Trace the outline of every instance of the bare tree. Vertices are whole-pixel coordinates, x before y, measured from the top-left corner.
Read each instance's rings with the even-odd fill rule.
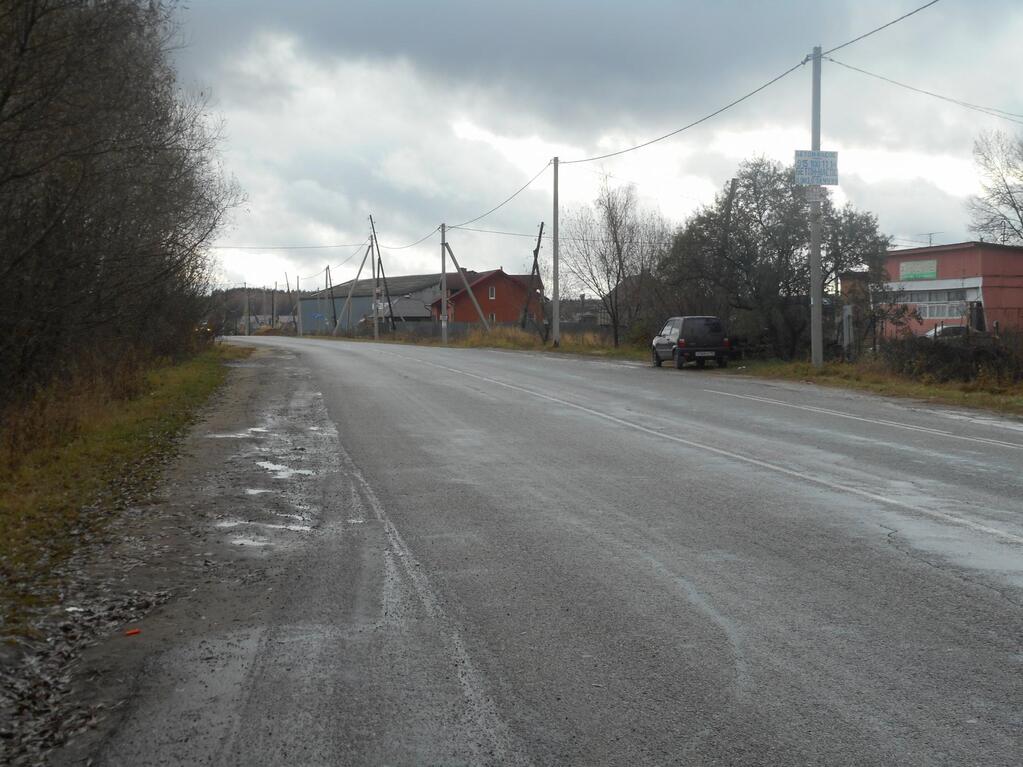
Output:
[[[996,131],[983,134],[976,140],[974,147],[974,159],[982,178],[982,193],[970,199],[969,204],[972,221],[971,229],[982,238],[1005,244],[1023,244],[1023,136],[1012,137],[1002,132]]]
[[[0,0],[0,277],[13,299],[0,306],[0,388],[0,406],[86,364],[102,370],[113,358],[176,355],[190,346],[208,298],[211,263],[206,247],[240,194],[225,180],[216,159],[217,131],[209,123],[205,101],[182,94],[168,56],[174,33],[168,4],[138,0]]]
[[[634,187],[630,186],[611,188],[605,179],[598,197],[591,206],[574,211],[567,216],[563,246],[566,269],[581,287],[599,297],[610,323],[614,345],[619,346],[622,328],[642,316],[651,295],[654,269],[670,243],[666,233],[668,226],[659,215],[643,211],[639,208]]]

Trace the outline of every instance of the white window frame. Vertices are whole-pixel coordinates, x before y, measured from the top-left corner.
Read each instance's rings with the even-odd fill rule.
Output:
[[[491,284],[488,288],[488,296],[489,300],[496,300],[496,286]]]
[[[496,314],[492,311],[489,315],[489,322],[492,324],[496,323]]]

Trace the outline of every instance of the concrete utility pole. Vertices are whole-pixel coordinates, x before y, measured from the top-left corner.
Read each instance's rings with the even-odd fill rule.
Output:
[[[553,157],[553,211],[552,234],[552,259],[553,263],[552,286],[552,342],[554,347],[558,347],[560,343],[560,309],[559,284],[559,157]]]
[[[441,294],[440,316],[442,339],[442,344],[447,345],[448,341],[448,314],[447,291],[446,264],[447,247],[446,238],[446,224],[441,223],[441,251],[442,261],[441,284],[440,290]]]
[[[811,344],[811,354],[813,367],[820,368],[823,364],[823,325],[822,312],[823,294],[821,252],[821,186],[810,186],[811,202],[810,260]],[[821,47],[817,46],[813,48],[812,61],[812,101],[811,150],[820,152],[821,112]]]

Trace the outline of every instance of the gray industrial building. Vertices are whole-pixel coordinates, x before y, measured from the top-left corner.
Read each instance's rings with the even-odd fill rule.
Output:
[[[336,316],[340,332],[348,331],[349,323],[355,327],[372,316],[372,303],[374,280],[370,278],[357,281],[353,290],[349,311],[344,310],[346,299],[352,287],[352,281],[333,286],[332,290],[324,290],[312,296],[301,298],[300,305],[303,332],[307,334],[332,333]],[[430,304],[440,296],[441,274],[436,274],[389,277],[387,283],[395,323],[417,323],[431,320]],[[447,277],[449,290],[457,290],[462,284],[457,273],[449,273]],[[381,318],[387,317],[387,299],[381,282],[380,288]],[[471,281],[476,273],[467,270],[466,275]],[[333,308],[331,304],[331,292],[333,296]]]

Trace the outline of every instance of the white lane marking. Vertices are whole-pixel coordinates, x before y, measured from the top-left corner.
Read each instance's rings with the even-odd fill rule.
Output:
[[[440,623],[443,640],[454,660],[458,678],[468,705],[465,712],[466,723],[479,741],[468,744],[477,752],[478,763],[494,761],[499,764],[530,765],[530,760],[518,748],[506,724],[500,716],[493,700],[487,693],[483,676],[477,669],[460,634],[444,610],[423,569],[388,516],[370,484],[343,446],[337,443],[340,464],[353,479],[353,487],[366,502],[377,521],[381,523],[387,536],[391,555],[400,565],[427,615]]]
[[[663,439],[786,475],[836,491],[844,492],[887,505],[907,510],[995,536],[1017,544],[1023,544],[1023,537],[1003,530],[985,525],[947,513],[918,506],[893,499],[866,490],[827,480],[809,474],[720,448],[714,447],[645,427],[588,407],[499,380],[415,358],[390,352],[383,353],[409,360],[506,388],[577,410],[625,427]]]
[[[890,420],[864,417],[820,407],[796,404],[770,398],[752,395],[746,395],[710,389],[702,389],[706,392],[781,406],[817,413],[825,414],[857,421],[921,432],[956,439],[1018,449],[1023,449],[1023,444],[1014,443],[990,438],[968,436],[930,427],[918,426]]]

